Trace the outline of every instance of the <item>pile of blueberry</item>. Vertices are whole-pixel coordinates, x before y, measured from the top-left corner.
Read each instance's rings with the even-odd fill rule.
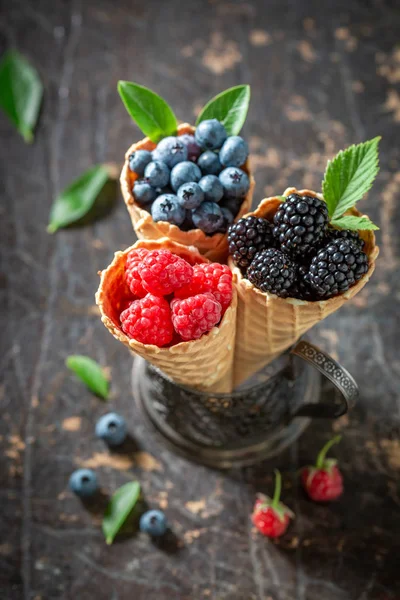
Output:
[[[248,145],[240,136],[228,136],[224,126],[215,119],[202,121],[196,128],[195,135],[185,134],[178,137],[169,136],[161,140],[153,152],[138,150],[129,156],[129,169],[140,177],[134,184],[132,192],[136,203],[150,212],[154,221],[165,221],[175,225],[185,231],[198,228],[209,235],[219,232],[225,232],[238,213],[244,198],[249,191],[250,183],[248,175],[242,168],[248,156]]]

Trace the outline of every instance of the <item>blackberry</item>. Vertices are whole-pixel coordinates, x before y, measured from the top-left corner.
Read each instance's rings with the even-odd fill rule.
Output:
[[[265,219],[251,216],[249,217],[240,219],[234,224],[229,227],[228,234],[229,252],[232,256],[234,263],[245,270],[249,266],[256,254],[268,247],[275,246],[273,235],[273,226]]]
[[[330,242],[324,248],[320,249],[311,262],[309,270],[308,279],[311,286],[316,291],[325,299],[342,293],[346,291],[360,279],[368,270],[368,257],[356,244],[351,241],[344,239],[336,238]]]
[[[289,295],[288,291],[294,282],[296,275],[296,269],[295,265],[288,256],[281,251],[273,248],[269,248],[257,254],[247,271],[247,279],[256,287],[265,292],[270,292],[281,297],[286,297]]]
[[[315,301],[320,299],[318,292],[311,287],[309,283],[309,265],[305,264],[300,264],[297,269],[296,278],[294,282],[288,291],[288,295],[291,297],[307,301]]]
[[[326,241],[325,246],[329,242],[335,239],[345,239],[354,243],[362,250],[363,250],[365,243],[363,239],[359,235],[358,231],[348,230],[339,230],[329,227],[327,230],[325,239]]]
[[[291,194],[287,199],[279,208],[274,217],[274,236],[278,240],[283,251],[294,257],[309,255],[324,237],[328,223],[328,211],[326,203],[317,198],[305,195]]]

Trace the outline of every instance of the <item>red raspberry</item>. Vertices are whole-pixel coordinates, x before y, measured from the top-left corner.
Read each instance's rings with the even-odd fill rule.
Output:
[[[181,287],[191,282],[193,275],[193,269],[191,265],[183,259],[167,250],[154,250],[149,252],[142,262],[138,267],[138,271],[142,279],[143,287],[150,293],[158,296],[162,296],[170,294]]]
[[[220,321],[222,309],[221,304],[209,293],[204,294],[199,294],[186,299],[176,299],[171,302],[172,316],[172,321],[176,332],[181,336],[184,341],[199,339],[203,334],[209,331]]]
[[[218,263],[210,263],[208,264],[196,264],[193,268],[193,279],[191,283],[182,287],[175,293],[175,297],[182,299],[195,295],[209,292],[213,294],[216,299],[221,305],[224,312],[232,300],[232,273],[227,265],[223,265]]]
[[[282,536],[285,532],[289,524],[290,518],[294,518],[293,512],[280,501],[281,483],[281,476],[278,470],[275,471],[276,479],[275,490],[273,499],[259,493],[252,514],[252,522],[263,535],[272,538],[276,538]]]
[[[133,301],[128,308],[121,313],[120,317],[122,329],[128,336],[144,344],[152,344],[161,347],[171,343],[174,333],[171,317],[171,312],[168,302],[163,298],[148,294],[142,299]]]
[[[142,298],[148,293],[143,287],[140,275],[138,271],[138,267],[144,258],[148,255],[149,251],[144,248],[138,248],[130,251],[127,257],[125,268],[125,275],[127,283],[133,295],[137,297]]]
[[[302,484],[309,497],[316,502],[323,502],[335,500],[341,496],[343,492],[343,478],[337,466],[337,461],[333,459],[325,459],[326,455],[331,446],[339,442],[342,436],[336,436],[327,443],[322,449],[318,455],[316,465],[303,468],[301,475]]]

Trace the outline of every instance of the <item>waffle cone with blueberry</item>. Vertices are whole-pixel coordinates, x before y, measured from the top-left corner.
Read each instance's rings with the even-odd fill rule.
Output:
[[[232,374],[236,325],[237,296],[232,281],[232,275],[227,266],[217,264],[213,265],[193,247],[185,246],[166,238],[155,240],[141,240],[126,250],[115,253],[113,261],[101,274],[100,285],[96,295],[96,301],[100,309],[102,322],[112,335],[123,344],[134,354],[142,357],[161,370],[178,384],[205,391],[229,393],[232,388]],[[193,314],[199,315],[204,308],[206,318],[216,316],[215,325],[199,331],[194,329]],[[199,326],[203,326],[204,319],[200,319]],[[164,279],[167,271],[170,278]],[[191,275],[197,272],[197,278]]]
[[[166,221],[155,221],[149,211],[139,204],[134,195],[134,186],[139,177],[130,167],[129,162],[131,157],[139,150],[151,152],[155,150],[156,146],[148,137],[130,146],[126,154],[125,160],[120,179],[122,194],[132,222],[133,227],[139,239],[158,239],[166,237],[183,245],[196,247],[202,255],[206,256],[209,260],[222,262],[226,261],[228,249],[226,232],[218,232],[211,234],[207,234],[199,228],[186,229]],[[236,221],[247,212],[251,206],[255,182],[251,173],[249,159],[247,158],[241,169],[249,176],[250,186],[244,198],[240,201],[235,219]],[[194,134],[195,128],[188,124],[180,124],[177,131],[177,137]]]
[[[291,279],[293,263],[297,273],[301,271],[307,244],[299,244],[295,251],[291,251],[290,244],[293,240],[292,231],[288,231],[285,224],[285,219],[281,219],[282,236],[279,243],[279,226],[275,225],[275,248],[264,250],[253,244],[254,256],[250,256],[249,265],[246,264],[246,258],[242,259],[244,266],[235,265],[232,255],[229,260],[237,290],[238,298],[237,324],[234,369],[234,385],[237,386],[261,369],[290,347],[315,324],[337,310],[357,294],[365,285],[373,274],[379,250],[372,230],[358,231],[359,241],[368,260],[361,268],[366,272],[344,292],[335,288],[327,291],[322,288],[318,291],[300,277],[299,282],[291,281],[286,290],[287,281]],[[291,197],[298,198],[309,197],[310,206],[314,205],[312,199],[322,200],[322,195],[309,190],[298,191],[294,188],[288,188],[282,197],[272,197],[263,200],[255,211],[245,216],[266,220],[271,224],[271,230],[267,234],[263,231],[263,239],[267,239],[267,246],[272,246],[274,218],[284,205],[282,201]],[[344,232],[328,228],[328,243],[339,235],[345,237]],[[318,258],[312,259],[316,265],[314,272],[316,277],[321,274],[317,271],[322,259],[331,258],[320,254]],[[346,212],[347,216],[362,217],[358,210],[353,207]],[[296,218],[289,209],[288,222],[292,219],[296,228]],[[284,262],[279,262],[282,257],[282,245],[286,253]],[[310,223],[315,232],[315,223]],[[242,260],[236,256],[236,262]],[[325,242],[322,238],[321,248]],[[268,270],[269,277],[264,276]],[[311,269],[308,263],[306,270]]]

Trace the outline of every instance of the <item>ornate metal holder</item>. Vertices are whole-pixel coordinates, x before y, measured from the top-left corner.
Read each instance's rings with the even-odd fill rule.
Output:
[[[304,430],[312,418],[336,418],[347,412],[354,404],[358,395],[358,387],[351,375],[331,357],[305,340],[301,340],[289,351],[281,356],[245,384],[230,394],[213,394],[198,391],[177,385],[163,373],[140,358],[135,358],[132,375],[133,393],[148,422],[153,426],[170,448],[189,459],[217,468],[248,465],[272,456],[291,444]],[[325,403],[321,398],[321,373],[335,385],[339,393]]]

